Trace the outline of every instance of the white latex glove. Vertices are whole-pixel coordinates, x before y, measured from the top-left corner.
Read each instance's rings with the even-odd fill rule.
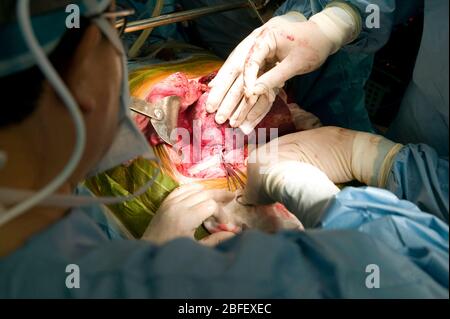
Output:
[[[234,198],[235,194],[221,190],[205,190],[204,187],[198,184],[191,184],[179,188],[170,194],[164,202],[151,222],[142,239],[161,244],[180,237],[187,237],[193,239],[195,232],[202,224],[205,220],[218,213],[220,204],[224,202],[228,202]],[[230,238],[234,234],[226,233],[219,233],[205,239],[200,242],[207,245],[214,245],[226,239]]]
[[[216,120],[220,125],[229,119],[231,127],[240,127],[244,133],[249,134],[259,122],[267,115],[280,88],[284,86],[285,82],[294,76],[308,73],[317,69],[325,62],[329,55],[333,54],[344,45],[356,39],[361,29],[361,19],[349,5],[342,3],[337,3],[314,15],[308,22],[304,16],[297,12],[291,12],[285,15],[273,18],[262,27],[256,30],[239,45],[231,55],[210,85],[212,89],[207,102],[207,109],[210,114],[217,111]]]
[[[260,148],[251,154],[248,160],[248,180],[243,201],[247,203],[257,205],[266,205],[277,201],[282,203],[292,212],[296,214],[305,227],[311,227],[318,219],[317,215],[327,199],[334,195],[337,189],[329,183],[341,184],[356,180],[370,186],[385,187],[388,176],[395,158],[403,146],[392,142],[381,136],[333,127],[326,127],[292,134],[273,141],[265,146]],[[313,217],[303,215],[311,209]],[[324,173],[321,177],[320,171]],[[314,170],[312,166],[319,170]]]
[[[303,226],[297,218],[293,215],[283,206],[279,204],[263,206],[252,206],[242,205],[239,200],[244,192],[240,190],[236,192],[236,198],[228,203],[224,203],[221,207],[222,208],[218,214],[210,218],[204,222],[205,228],[211,233],[226,231],[235,233],[239,233],[247,229],[253,229],[271,233],[283,230],[304,230]]]

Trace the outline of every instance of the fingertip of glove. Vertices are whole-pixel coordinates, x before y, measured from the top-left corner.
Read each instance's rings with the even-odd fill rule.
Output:
[[[225,123],[227,119],[226,118],[226,117],[220,114],[218,114],[217,116],[216,114],[215,120],[217,124],[221,125]]]
[[[206,111],[211,114],[212,113],[214,113],[215,109],[215,108],[211,103],[207,103],[206,106]]]
[[[246,121],[238,128],[240,128],[242,132],[246,135],[250,135],[254,129],[254,126],[252,125],[247,121]]]
[[[270,90],[269,91],[269,87],[265,84],[260,82],[258,83],[256,83],[254,87],[251,91],[252,91],[252,95],[256,95],[257,96],[265,94],[268,94]]]

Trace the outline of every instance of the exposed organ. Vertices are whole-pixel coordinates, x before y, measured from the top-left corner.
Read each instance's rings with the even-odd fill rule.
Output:
[[[155,102],[167,96],[175,95],[181,97],[181,109],[178,121],[178,127],[188,133],[189,141],[180,139],[175,148],[169,148],[169,155],[178,172],[189,178],[195,178],[208,179],[226,177],[226,172],[221,163],[223,161],[235,168],[243,169],[245,160],[248,154],[246,144],[247,139],[239,129],[232,130],[228,123],[220,125],[215,122],[215,114],[209,114],[206,110],[206,103],[209,92],[208,84],[215,74],[195,80],[190,80],[182,73],[175,73],[153,87],[150,93],[145,99],[149,102]],[[268,138],[270,134],[270,128],[278,128],[278,134],[281,136],[296,130],[289,107],[281,97],[277,98],[271,111],[255,130],[257,132],[264,127]],[[137,123],[153,146],[163,143],[152,128],[148,118],[137,116]],[[194,144],[194,137],[201,137],[196,139]],[[259,141],[255,136],[255,142]]]
[[[178,120],[178,128],[189,133],[187,141],[181,138],[174,148],[167,146],[169,156],[177,171],[185,177],[195,179],[210,179],[226,177],[226,171],[223,165],[223,161],[235,169],[245,170],[245,161],[248,155],[247,140],[238,129],[234,131],[239,137],[231,139],[226,138],[226,131],[230,128],[229,124],[218,125],[215,121],[215,114],[209,114],[206,110],[206,103],[209,92],[208,82],[214,78],[215,73],[196,79],[188,79],[184,73],[175,73],[153,87],[145,98],[149,102],[156,102],[165,97],[175,95],[181,98],[181,109]],[[210,219],[204,223],[206,227],[211,233],[223,231],[239,232],[247,228],[254,228],[269,232],[273,232],[283,229],[304,229],[300,221],[280,204],[266,206],[252,207],[242,206],[235,200],[228,203],[222,203],[220,216]],[[302,129],[308,129],[320,126],[320,122],[312,115],[303,111],[296,105],[287,105],[286,97],[278,96],[270,112],[255,130],[267,128],[265,132],[268,136],[271,128],[277,128],[279,137]],[[151,145],[155,146],[164,143],[156,134],[148,118],[138,115],[136,121]],[[195,134],[202,136],[194,143]],[[243,138],[246,143],[236,143]]]

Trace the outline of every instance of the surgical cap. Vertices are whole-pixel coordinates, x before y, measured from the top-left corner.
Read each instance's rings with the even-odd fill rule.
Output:
[[[57,46],[67,30],[66,20],[72,11],[65,12],[69,4],[79,5],[80,16],[90,17],[100,13],[106,10],[113,0],[32,0],[30,3],[31,21],[36,38],[48,56]],[[11,1],[9,7],[0,9],[0,44],[2,48],[0,51],[0,77],[2,77],[31,68],[36,63],[35,59],[29,50],[22,36],[16,17],[16,1]]]

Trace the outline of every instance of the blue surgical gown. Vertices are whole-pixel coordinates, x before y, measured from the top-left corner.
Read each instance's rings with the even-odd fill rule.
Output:
[[[366,107],[365,86],[372,72],[374,54],[387,43],[394,25],[405,21],[408,16],[419,9],[421,1],[417,0],[346,0],[360,12],[364,22],[367,17],[366,9],[369,4],[379,5],[380,11],[380,29],[369,29],[363,22],[363,29],[358,39],[333,55],[329,57],[325,64],[315,72],[293,78],[289,84],[291,93],[299,105],[320,118],[323,124],[342,127],[354,130],[372,132],[372,125]],[[291,11],[297,11],[302,13],[308,18],[324,9],[333,0],[288,0],[277,10],[276,15],[281,15]]]
[[[97,206],[87,210],[75,209],[65,218],[31,239],[21,248],[9,256],[0,259],[0,298],[30,297],[79,298],[339,298],[448,298],[449,262],[448,226],[443,220],[448,220],[448,181],[442,179],[449,167],[440,162],[435,151],[423,145],[409,145],[404,148],[397,157],[391,172],[388,187],[400,195],[417,201],[423,209],[408,201],[401,200],[389,191],[373,188],[346,188],[330,202],[325,212],[320,228],[303,232],[287,232],[269,235],[254,231],[244,233],[214,248],[207,248],[187,239],[179,239],[159,247],[148,242],[125,239],[107,228],[108,222],[93,216],[102,216]],[[72,264],[80,266],[80,289],[68,289],[65,285],[67,276],[66,267]],[[366,286],[369,265],[376,265],[380,271],[380,289],[371,289]],[[425,183],[428,194],[424,194],[409,175]],[[426,172],[431,172],[433,177],[428,181]],[[425,209],[435,210],[434,216]]]
[[[404,97],[399,113],[388,133],[389,138],[402,143],[424,143],[433,147],[440,156],[448,159],[449,151],[449,35],[449,0],[426,0],[425,5],[425,19],[421,47],[416,62],[413,78]]]

